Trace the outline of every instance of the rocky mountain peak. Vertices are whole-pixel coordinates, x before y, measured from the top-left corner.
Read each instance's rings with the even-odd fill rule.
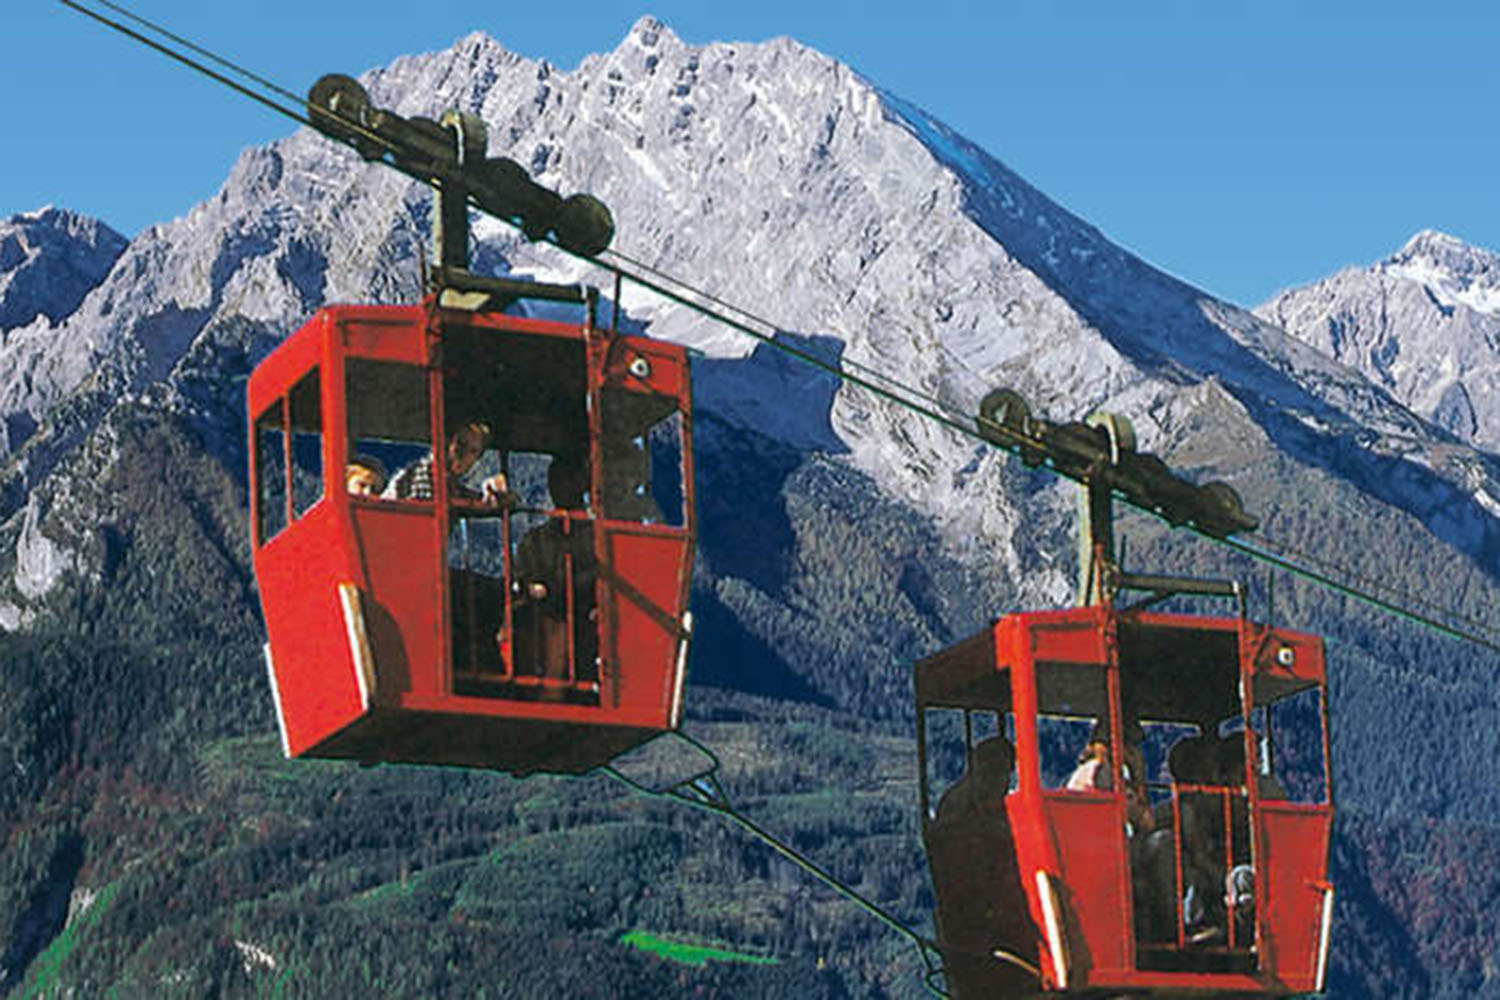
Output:
[[[128,244],[124,237],[102,222],[62,208],[47,206],[35,211],[20,213],[0,221],[0,333],[30,324],[41,316],[54,325],[73,312],[84,296],[103,279]]]
[[[1433,230],[1425,230],[1415,235],[1402,249],[1376,267],[1384,273],[1413,280],[1429,288],[1438,301],[1448,307],[1462,306],[1484,313],[1500,315],[1500,256],[1488,250],[1471,245],[1453,236]]]
[[[439,52],[402,57],[362,76],[377,106],[431,118],[454,106],[478,112],[489,126],[490,155],[511,157],[560,193],[589,191],[610,206],[617,223],[616,250],[762,315],[784,333],[816,339],[849,363],[892,374],[954,414],[971,414],[984,394],[1000,385],[1020,390],[1042,414],[1062,420],[1107,406],[1135,416],[1146,448],[1177,440],[1198,407],[1181,388],[1214,379],[1226,414],[1301,449],[1309,434],[1326,436],[1346,464],[1364,461],[1346,442],[1394,434],[1406,442],[1431,430],[1360,376],[1248,314],[1161,273],[1120,248],[929,114],[883,91],[833,59],[784,37],[761,43],[687,44],[656,18],[639,19],[613,52],[588,56],[569,72],[517,55],[480,31]],[[305,130],[243,155],[218,195],[133,242],[111,274],[51,335],[11,338],[0,353],[0,397],[0,416],[10,423],[0,454],[27,451],[1,496],[0,515],[20,512],[30,491],[121,395],[164,401],[230,439],[243,421],[238,379],[273,344],[325,302],[414,300],[431,196],[425,188]],[[778,427],[828,428],[847,460],[985,559],[1021,564],[1015,512],[987,501],[1001,486],[1005,460],[872,394],[844,388],[777,398]],[[624,307],[632,322],[721,359],[744,358],[754,344],[726,327],[627,288]],[[476,257],[488,270],[604,284],[608,274],[525,241],[496,223],[475,227]],[[720,410],[725,419],[761,424],[763,383],[720,375]],[[74,432],[45,434],[53,413],[68,413]],[[1426,503],[1415,493],[1391,502]]]
[[[680,38],[662,21],[656,17],[648,14],[640,17],[632,26],[626,36],[626,42],[633,42],[641,48],[654,48],[663,43],[668,45],[681,44]]]
[[[1363,268],[1349,268],[1319,282],[1285,291],[1255,310],[1257,314],[1371,378],[1407,406],[1462,440],[1500,452],[1500,255],[1436,230],[1423,230],[1388,258]]]

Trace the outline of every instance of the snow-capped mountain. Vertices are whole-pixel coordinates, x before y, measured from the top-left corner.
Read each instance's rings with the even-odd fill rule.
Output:
[[[1054,419],[1078,418],[1104,407],[1132,417],[1142,443],[1199,476],[1231,481],[1287,544],[1304,516],[1271,499],[1292,486],[1267,480],[1268,455],[1313,477],[1329,476],[1485,567],[1500,553],[1500,479],[1495,458],[1454,441],[1359,372],[1248,311],[1218,300],[1139,261],[933,117],[796,41],[688,45],[655,19],[643,18],[613,52],[588,57],[572,72],[519,57],[477,32],[446,52],[404,57],[363,77],[375,104],[412,116],[460,106],[488,122],[491,154],[512,156],[552,189],[593,192],[614,210],[617,250],[754,311],[850,362],[890,374],[956,414],[971,414],[987,390],[1009,385]],[[134,238],[105,277],[64,317],[10,331],[0,351],[0,414],[12,432],[0,481],[0,513],[19,553],[47,553],[0,590],[2,620],[16,622],[65,572],[99,572],[83,511],[54,503],[55,476],[120,406],[146,406],[184,417],[232,464],[240,460],[242,379],[256,360],[322,303],[412,300],[417,293],[431,198],[422,187],[308,130],[243,154],[217,197]],[[1014,599],[1046,604],[1066,599],[1071,571],[1066,489],[1018,485],[1005,457],[852,386],[833,392],[783,392],[723,367],[704,371],[703,393],[726,419],[790,446],[809,442],[788,428],[825,427],[843,460],[936,525],[948,555],[1016,580]],[[606,284],[608,275],[485,221],[476,226],[476,268]],[[722,360],[744,357],[754,344],[730,330],[626,285],[623,305],[632,320]]]
[[[1255,310],[1256,314],[1364,374],[1416,412],[1439,424],[1460,440],[1500,452],[1500,255],[1430,229],[1417,234],[1393,256],[1364,268],[1347,268],[1319,282],[1285,291]]]

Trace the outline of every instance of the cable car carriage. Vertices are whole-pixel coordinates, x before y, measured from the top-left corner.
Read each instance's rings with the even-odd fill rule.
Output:
[[[257,366],[248,387],[254,565],[269,640],[265,650],[286,755],[473,766],[513,772],[581,773],[679,723],[689,629],[687,604],[694,535],[687,356],[681,346],[598,328],[594,290],[466,276],[417,306],[338,306],[323,309]],[[578,323],[501,312],[519,298],[571,301],[585,312]]]
[[[988,424],[999,444],[1018,445],[1033,464],[1045,458],[1085,483],[1079,607],[1007,615],[977,635],[916,664],[914,674],[923,830],[937,901],[937,936],[950,989],[956,998],[1030,996],[1050,993],[1280,995],[1322,991],[1334,899],[1326,870],[1332,821],[1324,650],[1319,637],[1249,621],[1239,584],[1123,573],[1113,564],[1111,496],[1168,498],[1157,510],[1172,521],[1223,534],[1254,523],[1222,483],[1198,488],[1167,473],[1157,458],[1134,454],[1133,437],[1117,418],[1059,427],[1032,420],[1011,397]],[[1211,616],[1152,610],[1162,600],[1184,594],[1238,599],[1239,616]],[[1152,595],[1130,606],[1115,601],[1127,589]]]

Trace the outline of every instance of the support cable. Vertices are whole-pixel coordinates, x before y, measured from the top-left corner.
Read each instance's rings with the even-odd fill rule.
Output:
[[[669,283],[690,292],[721,311],[737,313],[749,323],[756,324],[771,337],[784,329],[773,322],[715,295],[693,287],[651,265],[616,250],[605,250],[599,257],[610,257],[629,267],[632,280],[649,288],[639,275],[648,274],[658,282]],[[902,382],[870,366],[847,359],[841,359],[840,368],[857,372],[873,380],[878,380],[901,391],[909,399],[915,398],[953,413],[949,406],[936,396]],[[722,323],[725,317],[716,316]],[[609,268],[619,274],[618,268]]]
[[[1301,577],[1335,592],[1451,638],[1466,640],[1500,654],[1500,642],[1479,631],[1466,631],[1410,609],[1373,593],[1350,586],[1323,573],[1235,538],[1220,539],[1226,546],[1259,561]]]
[[[941,951],[936,943],[904,924],[890,913],[734,808],[718,779],[719,760],[710,748],[680,731],[671,734],[687,742],[714,762],[711,767],[694,777],[666,789],[654,789],[624,774],[612,765],[602,765],[599,770],[638,793],[653,798],[669,798],[729,820],[894,931],[910,940],[917,948],[925,967],[924,983],[936,996],[947,997],[948,993],[936,987],[934,980],[941,971]]]
[[[1372,591],[1384,591],[1394,603],[1400,602],[1402,615],[1410,607],[1419,607],[1434,615],[1443,615],[1483,633],[1490,625],[1479,619],[1398,587],[1387,584],[1351,569],[1340,566],[1316,555],[1276,541],[1258,532],[1256,537],[1262,547],[1272,550],[1272,554],[1288,561],[1295,561],[1312,567],[1330,576],[1341,575]]]

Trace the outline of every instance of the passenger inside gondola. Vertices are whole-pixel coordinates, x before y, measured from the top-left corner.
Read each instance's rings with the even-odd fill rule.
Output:
[[[1168,762],[1175,798],[1157,805],[1157,830],[1148,839],[1137,869],[1137,910],[1145,919],[1137,926],[1144,940],[1169,942],[1176,940],[1175,920],[1180,916],[1182,943],[1191,949],[1250,946],[1254,931],[1253,890],[1254,879],[1249,841],[1248,802],[1245,796],[1245,744],[1242,730],[1220,738],[1217,725],[1205,721],[1197,734],[1180,739],[1171,747]],[[1259,789],[1279,795],[1274,777],[1261,775]]]
[[[446,465],[449,476],[448,492],[452,499],[481,500],[485,505],[496,506],[514,498],[508,493],[506,477],[503,472],[495,472],[484,476],[476,486],[469,485],[465,480],[491,446],[494,435],[489,422],[477,419],[466,422],[450,436],[445,449]],[[395,473],[383,492],[387,498],[428,500],[433,497],[433,456],[429,454]]]
[[[350,459],[346,465],[345,478],[346,491],[351,495],[365,497],[378,497],[386,488],[388,477],[384,464],[372,456],[359,454]]]
[[[1203,734],[1214,729],[1211,724],[1204,724],[1197,733],[1177,739],[1168,754],[1168,768],[1177,798],[1159,803],[1155,811],[1157,830],[1147,839],[1138,874],[1147,886],[1146,909],[1151,924],[1142,931],[1146,940],[1177,941],[1178,869],[1182,872],[1181,910],[1185,942],[1200,943],[1211,938],[1220,911],[1212,905],[1215,886],[1222,876],[1223,825],[1221,797],[1210,790],[1219,784],[1218,741]],[[1177,832],[1181,828],[1180,858]]]
[[[1139,724],[1131,722],[1126,725],[1123,747],[1124,765],[1122,769],[1127,809],[1127,835],[1136,838],[1149,833],[1155,826],[1146,790],[1144,755],[1141,746],[1142,730]],[[1113,769],[1110,763],[1110,728],[1106,719],[1096,723],[1082,752],[1077,766],[1064,785],[1069,791],[1108,791],[1113,789]]]
[[[1010,790],[1015,762],[1015,752],[1012,743],[1002,735],[995,735],[979,742],[973,749],[971,763],[960,778],[941,796],[936,813],[936,823],[941,824],[951,823],[988,805],[1002,800]]]
[[[1008,917],[1025,905],[1025,894],[1018,875],[1015,845],[1005,806],[1015,775],[1015,745],[1002,731],[975,743],[966,755],[966,770],[940,797],[932,822],[924,827],[923,835],[935,884],[941,887],[935,917],[944,942],[944,972],[956,995],[1014,995],[1004,990],[997,992],[988,989],[998,974],[1003,984],[1020,986],[1007,978],[1012,968],[996,961],[993,949],[1012,946],[1007,934]]]
[[[574,453],[555,456],[546,471],[552,510],[543,522],[523,536],[516,551],[513,571],[515,608],[516,660],[519,669],[548,679],[597,681],[597,612],[594,595],[597,565],[592,524],[587,516],[586,501],[589,479],[587,463]]]

